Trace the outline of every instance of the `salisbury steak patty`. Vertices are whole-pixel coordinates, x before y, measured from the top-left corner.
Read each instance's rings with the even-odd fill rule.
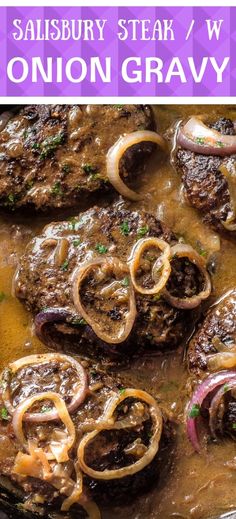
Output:
[[[138,130],[153,129],[152,113],[149,107],[140,105],[105,105],[101,106],[83,105],[32,105],[21,109],[17,115],[13,115],[4,128],[0,133],[0,206],[14,209],[25,206],[40,209],[78,206],[83,198],[102,189],[108,188],[108,181],[106,173],[106,154],[108,150],[118,139],[121,135]],[[153,145],[147,143],[141,144],[130,149],[121,165],[123,174],[130,179],[132,171],[136,174],[140,170],[141,158],[153,149]]]
[[[222,366],[220,363],[224,357],[223,355],[221,360],[221,354],[233,354],[235,355],[236,333],[236,291],[233,290],[211,308],[191,340],[188,352],[188,359],[189,369],[199,374],[203,371],[211,370],[211,365],[214,370],[230,367],[230,363]]]
[[[236,200],[232,199],[232,193],[230,193],[227,177],[218,169],[223,166],[231,172],[232,178],[235,174],[235,155],[225,157],[214,155],[196,153],[178,146],[176,153],[176,166],[181,175],[187,199],[191,205],[200,211],[203,216],[205,222],[211,225],[219,231],[227,232],[224,223],[231,214]],[[233,123],[230,119],[221,118],[214,124],[210,126],[219,132],[223,135],[235,135],[235,127]],[[235,229],[231,229],[231,235],[235,233]],[[219,139],[219,147],[221,142]]]
[[[41,355],[31,355],[10,364],[1,376],[0,403],[1,407],[0,422],[1,439],[0,460],[0,474],[10,479],[13,484],[25,492],[28,506],[37,506],[36,510],[43,512],[45,504],[47,512],[54,510],[66,512],[71,508],[80,515],[81,507],[85,509],[89,517],[95,517],[91,512],[96,506],[93,499],[98,503],[121,503],[148,489],[152,483],[157,482],[159,475],[163,479],[170,467],[174,442],[174,430],[164,417],[154,398],[144,391],[128,388],[124,388],[120,379],[109,376],[100,369],[88,364],[84,365],[70,357],[56,353]],[[100,516],[97,509],[96,518]]]
[[[17,297],[24,302],[36,317],[36,331],[43,341],[50,343],[63,343],[66,347],[76,345],[77,350],[91,354],[98,346],[109,347],[109,351],[130,353],[147,346],[158,349],[176,346],[182,339],[191,317],[191,311],[178,308],[178,295],[182,298],[191,298],[200,292],[204,281],[197,265],[184,258],[178,258],[176,252],[172,260],[172,272],[167,282],[168,297],[159,292],[149,293],[153,286],[153,267],[160,282],[166,271],[161,263],[162,255],[159,245],[152,244],[158,238],[162,238],[160,244],[166,250],[177,243],[177,239],[169,229],[152,215],[141,211],[132,212],[119,207],[100,209],[95,207],[77,218],[48,225],[28,246],[21,260],[15,280],[15,289]],[[147,247],[137,260],[139,266],[134,281],[129,269],[130,259],[136,251],[136,246]],[[166,301],[173,296],[173,304]],[[194,307],[201,303],[197,300]]]

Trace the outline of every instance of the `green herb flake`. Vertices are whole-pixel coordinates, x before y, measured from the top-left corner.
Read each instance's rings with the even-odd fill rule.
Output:
[[[224,147],[224,143],[221,141],[216,141],[216,146],[222,148]]]
[[[193,418],[193,419],[197,418],[200,414],[200,405],[198,404],[193,404],[193,405],[189,413],[189,418]]]
[[[120,226],[120,230],[121,234],[125,235],[123,236],[128,236],[130,232],[130,229],[128,221],[124,221]]]
[[[82,167],[85,173],[87,174],[91,174],[96,172],[97,171],[97,167],[90,164],[84,164]]]
[[[78,237],[78,239],[73,240],[73,242],[72,242],[74,247],[78,247],[81,243],[81,241]]]
[[[127,390],[124,388],[120,388],[119,391],[119,392],[122,396],[125,392]]]
[[[68,269],[69,264],[69,260],[67,259],[66,259],[61,266],[61,270],[64,272],[66,272]]]
[[[113,107],[119,110],[123,108],[123,105],[118,104],[116,105],[112,105]]]
[[[4,301],[6,299],[6,295],[2,290],[0,293],[0,303]]]
[[[87,324],[85,319],[81,318],[74,318],[72,321],[72,325],[77,326],[83,326]]]
[[[71,219],[70,217],[69,225],[69,229],[73,231],[77,230],[76,229],[76,224],[78,224],[78,220],[76,218],[72,217]]]
[[[108,250],[109,249],[105,246],[99,243],[97,245],[96,243],[95,250],[100,254],[105,254]]]
[[[146,224],[146,226],[140,227],[137,231],[137,235],[140,239],[141,238],[147,234],[149,230],[149,228]]]
[[[9,204],[14,205],[15,201],[15,195],[13,194],[9,194],[7,198]]]
[[[129,285],[129,277],[127,276],[121,281],[121,285],[125,287],[128,287]]]
[[[61,170],[62,168],[62,171],[66,174],[68,174],[71,170],[71,166],[68,164],[63,164]]]
[[[41,144],[41,149],[40,158],[43,159],[47,158],[47,157],[52,155],[56,150],[58,146],[64,142],[64,136],[63,132],[58,134],[54,136],[51,136],[44,140]]]
[[[199,253],[202,257],[206,257],[207,255],[207,251],[203,249],[202,248],[199,252]]]
[[[35,142],[32,144],[32,148],[35,150],[41,149],[40,148],[40,147],[39,143]]]
[[[1,414],[1,419],[7,421],[10,419],[7,409],[4,407],[2,407],[0,412]]]
[[[153,301],[154,301],[156,302],[160,300],[161,296],[160,294],[157,294],[153,296]]]
[[[42,413],[46,413],[51,411],[52,409],[52,408],[46,405],[43,405],[40,411]]]
[[[223,389],[225,393],[229,390],[229,388],[228,384],[224,384]]]
[[[195,139],[197,144],[203,145],[205,143],[205,139],[201,137],[198,137]]]
[[[232,429],[235,430],[236,430],[236,423],[233,423],[232,425]]]
[[[55,196],[61,196],[63,195],[63,191],[61,185],[61,184],[58,180],[54,185],[51,190],[52,195]]]

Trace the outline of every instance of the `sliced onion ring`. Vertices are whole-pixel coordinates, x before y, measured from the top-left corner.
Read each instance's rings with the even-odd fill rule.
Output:
[[[167,145],[164,139],[160,135],[153,131],[143,130],[141,131],[136,131],[132,133],[126,134],[120,137],[114,145],[108,150],[107,157],[107,175],[110,182],[115,189],[123,196],[131,200],[136,201],[142,198],[139,194],[129,188],[120,177],[119,165],[122,157],[129,148],[135,145],[139,144],[143,142],[151,142],[156,144],[166,151]]]
[[[154,429],[150,444],[143,456],[131,465],[118,469],[111,469],[113,470],[106,469],[102,471],[92,469],[85,463],[85,450],[93,439],[101,432],[101,429],[93,431],[84,436],[79,445],[78,450],[78,458],[80,466],[83,472],[93,478],[101,480],[106,480],[119,479],[129,475],[132,475],[140,471],[152,461],[158,451],[162,430],[162,417],[161,412],[154,398],[144,391],[131,389],[125,389],[123,393],[115,396],[112,398],[106,408],[106,416],[107,420],[111,419],[117,406],[123,401],[128,398],[133,398],[141,400],[149,405],[151,419],[152,419]],[[105,424],[102,430],[106,430]]]
[[[38,313],[35,318],[34,321],[35,335],[45,344],[50,346],[55,346],[54,340],[49,338],[46,333],[46,329],[47,325],[52,324],[56,324],[62,322],[66,322],[67,319],[71,317],[71,313],[63,308],[56,308],[50,307],[52,308],[47,308]]]
[[[62,363],[67,362],[75,369],[78,375],[78,385],[74,396],[71,401],[67,406],[68,412],[73,413],[85,399],[88,387],[88,383],[86,371],[81,364],[72,357],[57,352],[55,353],[39,354],[26,356],[8,365],[13,374],[23,367],[35,364],[46,364],[54,362],[58,362]],[[46,422],[59,419],[58,411],[55,409],[44,413],[24,413],[24,421],[29,422]],[[11,403],[10,398],[10,390],[9,383],[6,382],[2,395],[5,407],[11,416],[14,413],[15,409]]]
[[[161,239],[154,237],[149,237],[138,240],[133,249],[131,254],[130,263],[130,269],[131,279],[136,291],[142,294],[149,295],[155,295],[159,293],[163,288],[166,284],[170,275],[171,271],[171,266],[169,261],[171,250],[169,244],[165,241]],[[162,252],[161,258],[162,262],[161,277],[155,284],[152,288],[144,288],[136,283],[136,273],[139,267],[140,261],[141,256],[146,249],[151,247],[155,247],[161,250]],[[153,266],[152,272],[152,276],[155,282],[155,268],[158,262],[159,266],[159,257]]]
[[[222,164],[219,169],[219,170],[225,177],[227,181],[229,191],[230,195],[230,202],[232,210],[225,221],[222,220],[222,225],[224,226],[226,230],[231,231],[236,231],[236,168],[234,163],[234,173],[231,172],[227,165],[228,164]]]
[[[219,352],[211,355],[207,355],[207,365],[210,371],[216,371],[224,369],[229,369],[236,368],[236,352],[230,351],[226,351],[222,352]]]
[[[123,329],[118,336],[113,337],[109,335],[101,328],[99,324],[94,321],[84,309],[81,301],[80,292],[80,286],[82,282],[86,277],[91,269],[93,269],[102,265],[105,266],[107,265],[110,270],[115,272],[115,270],[127,273],[127,269],[126,265],[116,258],[112,257],[107,258],[99,258],[87,262],[77,269],[73,278],[73,296],[74,304],[79,315],[81,315],[93,330],[94,332],[100,339],[109,344],[118,344],[124,342],[131,332],[136,316],[136,307],[134,290],[131,283],[129,287],[130,292],[129,305],[129,310],[126,317],[126,323]]]
[[[53,402],[57,410],[58,416],[66,428],[68,433],[66,441],[67,442],[60,440],[60,445],[57,441],[52,441],[49,446],[50,450],[47,454],[47,459],[56,459],[59,463],[67,461],[69,460],[68,452],[73,447],[75,440],[75,428],[69,414],[64,400],[56,393],[50,391],[41,393],[27,398],[18,405],[13,414],[12,425],[16,437],[23,447],[28,451],[28,444],[23,431],[23,419],[26,412],[35,402],[46,400],[54,401]]]
[[[189,245],[180,243],[171,247],[171,257],[188,258],[190,262],[196,265],[203,276],[204,277],[205,285],[203,289],[199,294],[189,297],[185,297],[181,298],[174,296],[168,291],[166,286],[163,292],[164,298],[173,306],[177,308],[184,309],[191,309],[196,307],[204,300],[208,298],[211,292],[211,280],[206,268],[204,259]]]
[[[209,409],[209,424],[211,432],[214,438],[217,438],[217,432],[216,434],[217,424],[217,411],[219,407],[221,401],[226,393],[232,390],[236,390],[236,373],[235,376],[235,380],[232,380],[226,384],[220,387],[220,388],[215,395],[212,400]],[[223,428],[222,423],[222,419],[221,422],[221,431]]]
[[[210,128],[206,125],[197,117],[191,117],[184,125],[179,127],[177,138],[177,144],[182,147],[196,153],[208,155],[227,156],[236,153],[236,136],[224,135],[212,128]]]
[[[197,386],[187,407],[187,434],[189,439],[194,447],[195,451],[200,452],[201,448],[198,436],[197,427],[197,423],[198,417],[194,417],[191,418],[190,413],[194,406],[198,406],[199,410],[201,409],[203,402],[210,392],[211,392],[218,387],[230,382],[236,380],[236,371],[225,371],[213,374],[208,377],[201,383]]]

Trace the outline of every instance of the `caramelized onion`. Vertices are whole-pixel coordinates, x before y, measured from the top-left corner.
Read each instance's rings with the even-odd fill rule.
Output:
[[[13,374],[23,367],[34,364],[38,364],[42,365],[54,362],[64,363],[65,362],[70,364],[75,370],[78,376],[78,383],[75,389],[75,394],[70,402],[67,406],[68,412],[73,413],[85,399],[88,387],[88,383],[86,371],[80,363],[70,356],[58,353],[49,353],[45,354],[40,354],[32,355],[19,359],[13,363],[9,364],[9,368]],[[42,413],[24,413],[24,421],[29,422],[46,422],[59,419],[58,411],[55,409]],[[14,413],[15,409],[11,403],[9,381],[5,381],[2,397],[5,405],[10,415]]]
[[[196,153],[208,155],[226,156],[236,153],[236,136],[224,135],[214,129],[207,126],[197,117],[191,117],[184,126],[180,126],[177,137],[177,144],[184,148]]]
[[[230,195],[230,202],[232,210],[230,215],[229,215],[225,221],[222,221],[222,225],[228,230],[231,231],[235,231],[236,229],[236,210],[235,212],[236,206],[235,208],[236,200],[236,170],[235,163],[231,166],[234,167],[233,173],[226,164],[222,164],[219,169],[219,170],[225,177],[227,181],[229,191]]]
[[[170,291],[165,287],[163,295],[168,302],[173,306],[177,308],[184,309],[191,309],[196,307],[200,304],[202,300],[208,298],[211,292],[211,280],[206,268],[205,260],[189,245],[180,243],[171,247],[171,255],[172,259],[176,257],[181,258],[187,258],[192,263],[197,266],[204,279],[204,287],[199,293],[194,295],[190,297],[183,297],[183,298],[171,295]]]
[[[125,389],[122,394],[118,394],[112,397],[106,406],[105,415],[108,422],[108,427],[104,425],[103,429],[96,430],[85,435],[80,442],[78,449],[78,458],[80,466],[83,472],[93,478],[101,480],[106,480],[119,479],[129,475],[132,475],[140,471],[152,461],[158,451],[162,428],[162,416],[159,407],[154,398],[144,391],[132,389]],[[138,399],[148,404],[153,425],[153,434],[146,452],[143,455],[143,456],[131,465],[126,466],[122,468],[109,470],[107,469],[101,471],[90,468],[85,461],[85,450],[91,442],[102,430],[106,430],[111,428],[109,422],[113,417],[115,411],[118,405],[127,398],[133,398]]]
[[[67,497],[63,502],[61,507],[61,511],[65,512],[69,510],[73,504],[78,503],[81,497],[83,490],[83,478],[81,470],[79,469],[78,460],[75,464],[76,480],[76,484],[75,482],[74,488],[70,496]]]
[[[108,258],[100,258],[87,262],[77,269],[74,275],[73,282],[73,299],[75,307],[79,314],[89,325],[100,339],[109,344],[118,344],[125,341],[131,332],[136,316],[136,307],[134,291],[131,283],[127,288],[129,292],[129,308],[125,318],[125,324],[116,336],[112,336],[105,331],[99,321],[95,321],[85,310],[81,301],[80,288],[82,283],[90,271],[96,270],[97,272],[99,267],[108,271],[120,274],[123,272],[127,274],[127,269],[126,265],[116,258],[112,257]]]
[[[64,440],[56,441],[52,440],[49,445],[49,450],[47,453],[47,459],[56,459],[59,463],[67,461],[69,458],[68,453],[74,444],[75,440],[75,430],[74,425],[71,419],[64,401],[58,394],[50,391],[41,393],[27,398],[20,403],[14,411],[13,415],[12,424],[15,435],[27,452],[28,450],[28,444],[23,431],[23,419],[26,412],[36,401],[49,400],[53,401],[58,413],[60,419],[66,427],[67,431],[66,439]]]
[[[4,111],[0,116],[0,132],[4,130],[9,120],[13,117],[13,113],[10,111]]]
[[[155,295],[159,293],[163,288],[166,284],[170,275],[171,269],[169,260],[170,256],[170,248],[169,244],[165,241],[161,239],[153,237],[149,237],[138,240],[138,241],[135,245],[131,254],[130,263],[130,269],[131,279],[136,291],[142,294],[149,295]],[[153,266],[152,271],[152,278],[155,284],[152,288],[145,288],[140,285],[136,282],[136,273],[139,268],[140,264],[140,260],[142,255],[144,251],[150,247],[154,247],[161,250],[162,254],[160,258],[157,259]],[[157,271],[161,271],[160,279],[156,281],[157,277]],[[160,259],[161,261],[161,267],[160,264]]]
[[[207,365],[210,371],[219,371],[217,370],[236,368],[236,352],[230,351],[226,351],[222,352],[219,352],[215,354],[209,355],[207,357]]]
[[[231,383],[231,381],[236,381],[236,371],[226,371],[219,372],[209,376],[201,383],[197,386],[187,407],[187,433],[190,440],[194,448],[198,452],[200,452],[201,448],[198,436],[197,427],[197,422],[200,415],[202,405],[207,396],[214,390],[222,385]],[[197,411],[196,416],[192,416],[193,409]]]
[[[160,135],[153,131],[143,130],[133,132],[120,137],[114,145],[108,150],[107,157],[107,175],[110,182],[115,189],[123,196],[131,200],[135,201],[141,199],[141,195],[130,189],[124,182],[121,178],[119,169],[120,161],[123,156],[128,149],[133,146],[139,144],[143,142],[151,142],[156,144],[166,151],[167,146],[165,140]]]

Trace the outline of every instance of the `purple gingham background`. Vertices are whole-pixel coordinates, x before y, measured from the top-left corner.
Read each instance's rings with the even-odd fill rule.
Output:
[[[0,96],[90,96],[94,97],[123,96],[171,96],[236,96],[236,7],[81,7],[0,7],[1,22],[0,27]],[[29,78],[22,83],[16,84],[7,79],[6,67],[10,59],[16,56],[20,56],[29,60],[34,56],[46,57],[51,56],[56,57],[61,55],[65,61],[76,56],[86,59],[96,55],[102,57],[111,56],[112,62],[112,80],[110,84],[104,83],[100,80],[93,84],[88,80],[78,84],[71,84],[64,75],[62,84],[44,84],[42,80],[34,85]],[[214,56],[219,63],[226,56],[230,56],[230,62],[223,76],[223,83],[216,84],[216,75],[210,67],[200,84],[195,84],[189,71],[187,75],[187,84],[181,84],[179,78],[173,78],[169,84],[159,84],[153,79],[152,83],[132,84],[126,83],[121,76],[121,65],[124,59],[129,56],[139,56],[143,58],[148,57],[158,56],[166,63],[163,69],[164,77],[173,56],[178,56],[185,66],[187,56],[192,56],[198,66],[204,56]],[[82,42],[78,41],[51,41],[47,42],[15,41],[12,36],[12,22],[15,18],[24,20],[35,19],[58,19],[62,18],[73,19],[93,19],[100,18],[108,20],[105,31],[105,41]],[[175,41],[119,41],[117,36],[118,28],[117,22],[119,18],[132,19],[174,19]],[[219,42],[214,38],[209,42],[206,26],[205,19],[224,19]],[[186,42],[185,37],[192,19],[195,19],[195,27],[190,39]],[[188,68],[184,66],[185,73]]]

